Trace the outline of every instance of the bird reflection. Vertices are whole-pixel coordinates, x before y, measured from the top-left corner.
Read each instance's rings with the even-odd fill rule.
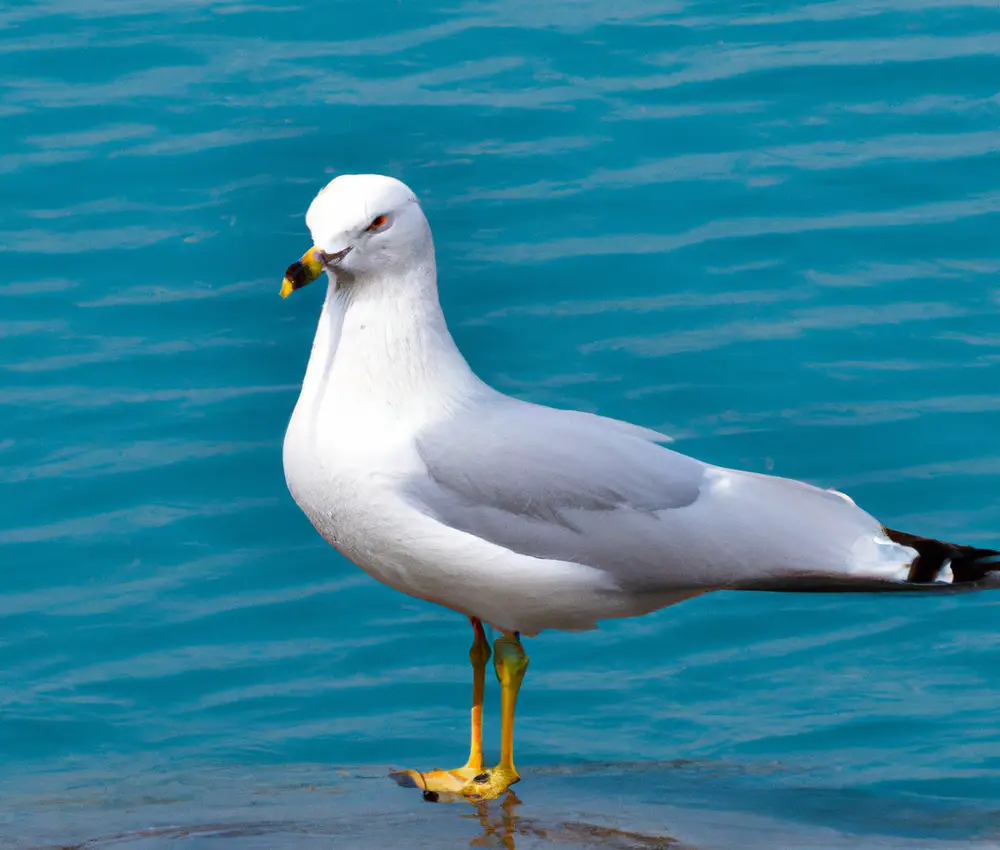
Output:
[[[512,790],[508,790],[505,798],[499,807],[500,813],[491,817],[490,812],[490,804],[486,802],[478,803],[476,816],[483,831],[480,836],[470,841],[470,847],[502,847],[506,850],[516,850],[515,836],[520,818],[516,811],[521,802]]]
[[[521,816],[516,809],[523,804],[513,791],[508,790],[498,809],[495,803],[482,802],[476,805],[475,817],[478,821],[483,833],[470,841],[470,846],[480,848],[503,848],[507,850],[516,850],[516,841],[519,836],[561,845],[640,850],[660,850],[665,847],[674,850],[682,850],[686,845],[669,836],[645,834],[581,822],[563,822],[546,826],[541,824],[535,819]]]

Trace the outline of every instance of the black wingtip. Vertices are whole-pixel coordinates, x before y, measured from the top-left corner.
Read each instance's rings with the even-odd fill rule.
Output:
[[[955,544],[898,531],[886,527],[885,532],[892,541],[916,550],[918,554],[911,565],[907,580],[910,583],[926,584],[939,580],[940,574],[946,565],[951,568],[954,584],[966,584],[980,582],[989,574],[1000,571],[1000,551]]]

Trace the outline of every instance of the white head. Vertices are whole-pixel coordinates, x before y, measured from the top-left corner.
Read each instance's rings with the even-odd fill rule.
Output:
[[[306,214],[306,222],[315,245],[298,262],[289,267],[282,288],[283,297],[315,280],[324,269],[337,285],[363,286],[366,280],[427,267],[433,272],[434,254],[431,231],[414,193],[398,179],[380,175],[341,175],[330,182],[313,200]]]

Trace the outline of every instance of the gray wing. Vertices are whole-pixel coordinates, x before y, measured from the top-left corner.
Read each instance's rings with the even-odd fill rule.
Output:
[[[614,420],[578,412],[554,409],[506,399],[501,402],[476,407],[422,433],[416,442],[427,473],[408,482],[411,498],[440,522],[527,556],[573,561],[620,572],[623,568],[634,576],[659,572],[662,564],[662,546],[636,547],[636,534],[644,538],[660,534],[659,512],[681,509],[698,501],[707,465],[653,443],[664,435]]]
[[[804,483],[714,467],[656,444],[663,435],[603,417],[543,407],[503,397],[462,411],[418,435],[417,448],[426,470],[406,482],[410,501],[439,522],[524,555],[579,563],[607,571],[621,588],[644,593],[687,587],[749,586],[787,576],[826,576],[883,579],[899,566],[901,549],[880,549],[881,525],[847,499]]]

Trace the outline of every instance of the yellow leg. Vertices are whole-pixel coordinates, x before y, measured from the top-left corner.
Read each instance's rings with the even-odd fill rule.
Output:
[[[498,797],[520,778],[514,765],[513,754],[515,710],[518,695],[529,661],[516,633],[505,633],[503,637],[496,639],[494,646],[494,663],[497,677],[501,686],[501,758],[497,766],[474,777],[471,784],[462,789],[462,793],[471,800],[486,800]]]
[[[473,687],[471,717],[471,741],[469,758],[465,766],[450,770],[437,769],[427,772],[407,770],[390,773],[391,777],[399,784],[406,787],[415,787],[423,790],[426,799],[437,800],[440,795],[461,795],[472,780],[483,773],[482,732],[482,720],[486,665],[490,655],[490,650],[481,621],[470,617],[475,636],[469,655],[473,668]]]
[[[475,636],[474,642],[469,652],[470,661],[473,667],[473,689],[470,730],[471,734],[470,753],[466,766],[468,770],[474,771],[473,776],[482,772],[483,764],[482,735],[483,708],[485,684],[485,669],[491,653],[482,623],[477,619],[472,619]]]

